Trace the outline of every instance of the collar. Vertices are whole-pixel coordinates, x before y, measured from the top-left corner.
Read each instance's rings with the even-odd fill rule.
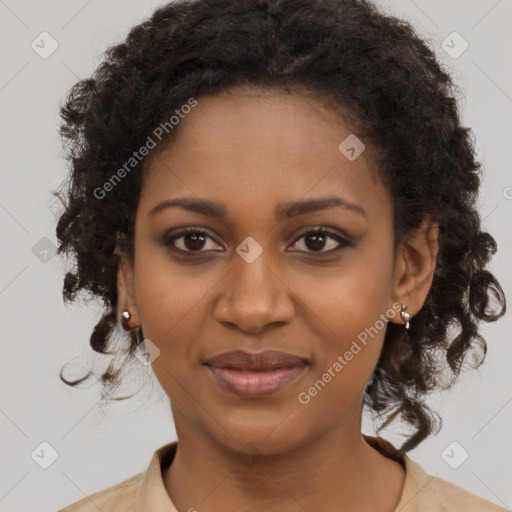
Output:
[[[177,440],[161,447],[154,452],[148,467],[139,485],[136,496],[135,508],[135,512],[145,512],[158,510],[158,512],[178,512],[171,500],[164,485],[162,473],[162,469],[168,466],[174,458],[177,448]]]
[[[135,504],[135,512],[144,512],[155,510],[162,512],[178,512],[167,493],[163,480],[162,470],[170,465],[176,453],[178,440],[165,444],[154,452],[148,467],[141,480],[137,490]],[[390,443],[381,438],[367,436],[363,434],[363,438],[372,446],[380,451],[384,455],[400,462],[405,468],[406,474],[403,491],[396,511],[413,510],[404,507],[413,505],[413,501],[421,491],[433,478],[424,471],[422,467],[408,457],[405,453],[398,450]]]

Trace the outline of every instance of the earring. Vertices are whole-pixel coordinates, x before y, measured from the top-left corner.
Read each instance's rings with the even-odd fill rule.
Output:
[[[405,312],[405,309],[408,307],[404,304],[401,305],[402,309],[402,312],[401,310],[400,315],[405,324],[405,326],[406,332],[409,328],[410,324],[410,321],[409,323],[411,317],[410,313]]]
[[[127,310],[124,310],[121,315],[121,321],[125,330],[129,331],[135,329],[141,329],[141,326],[135,327],[131,327],[128,325],[128,321],[132,318],[132,314]]]

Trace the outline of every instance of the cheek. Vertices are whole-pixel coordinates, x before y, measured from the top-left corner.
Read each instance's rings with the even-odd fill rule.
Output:
[[[202,333],[206,332],[208,320],[211,316],[210,311],[205,309],[209,296],[214,290],[220,276],[205,272],[198,273],[197,267],[179,266],[171,263],[168,258],[155,256],[149,252],[146,259],[143,249],[139,253],[139,267],[135,272],[135,283],[137,294],[137,303],[144,332],[144,336],[157,346],[160,353],[152,362],[155,374],[165,390],[170,395],[176,392],[176,386],[185,381],[191,368],[199,365],[200,351],[198,344]]]
[[[354,256],[341,267],[317,279],[315,286],[311,286],[312,282],[307,284],[304,288],[303,293],[304,300],[311,304],[321,319],[325,321],[333,333],[339,333],[344,338],[355,336],[366,327],[370,327],[389,306],[389,300],[391,292],[389,276],[389,270],[386,265],[361,253],[354,253]]]
[[[353,265],[348,266],[342,271],[338,271],[314,287],[308,287],[308,302],[316,315],[317,328],[312,325],[311,329],[319,334],[315,353],[318,363],[311,380],[322,379],[338,396],[359,392],[371,376],[378,361],[387,326],[390,291],[388,278],[389,269],[377,259],[360,257]],[[310,290],[317,290],[314,294]]]
[[[154,242],[141,235],[136,250],[135,275],[135,284],[137,303],[144,329],[144,333],[166,343],[175,336],[175,331],[181,329],[187,316],[199,308],[202,300],[214,284],[214,278],[207,272],[201,272],[198,266],[188,265],[180,265],[173,262],[165,247],[157,247]]]
[[[387,323],[379,318],[373,320],[369,328],[364,321],[360,324],[366,326],[360,329],[342,324],[343,318],[338,314],[339,329],[335,332],[340,333],[328,339],[322,338],[320,349],[316,351],[316,362],[312,365],[310,374],[297,392],[297,400],[303,407],[304,414],[311,416],[321,415],[326,424],[339,420],[340,416],[359,407],[362,394],[377,365],[381,350]],[[355,321],[353,315],[349,321]]]
[[[167,395],[180,403],[190,399],[189,392],[196,396],[197,391],[193,389],[194,383],[189,381],[192,365],[198,365],[194,342],[197,338],[197,333],[201,331],[200,299],[201,295],[195,292],[180,279],[171,278],[166,274],[157,277],[153,274],[146,279],[142,276],[138,292],[139,306],[145,338],[151,340],[159,350],[157,357],[152,358],[151,364],[154,374]],[[189,391],[182,396],[184,388]]]
[[[140,272],[137,276],[137,299],[139,312],[146,337],[154,338],[162,343],[167,343],[168,339],[172,337],[180,322],[185,317],[187,310],[191,309],[192,294],[187,286],[178,278],[162,269],[162,272]]]

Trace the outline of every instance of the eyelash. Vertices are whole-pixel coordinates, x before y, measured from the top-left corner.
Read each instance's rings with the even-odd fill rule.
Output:
[[[337,232],[325,227],[316,227],[304,232],[291,244],[294,245],[300,240],[311,234],[319,234],[326,235],[341,244],[339,247],[326,251],[299,251],[308,254],[312,254],[316,257],[320,257],[338,252],[347,247],[352,246],[352,243],[342,236]],[[215,239],[202,230],[197,228],[190,227],[182,230],[169,238],[165,238],[163,243],[166,247],[171,246],[171,250],[177,251],[182,254],[209,252],[201,250],[195,251],[178,249],[172,245],[174,241],[181,238],[190,233],[199,234],[211,239],[216,243]]]

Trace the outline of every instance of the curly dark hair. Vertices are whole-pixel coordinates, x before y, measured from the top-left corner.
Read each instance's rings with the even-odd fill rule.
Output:
[[[189,100],[242,85],[284,89],[301,87],[347,111],[353,133],[376,147],[375,170],[393,199],[394,248],[427,217],[439,224],[439,253],[432,285],[422,309],[411,320],[408,338],[402,325],[388,323],[380,360],[365,390],[364,402],[382,422],[377,432],[398,418],[414,429],[400,449],[403,453],[417,446],[440,425],[440,418],[423,401],[430,391],[450,388],[463,367],[478,367],[484,360],[488,345],[478,331],[479,321],[494,322],[506,312],[504,293],[497,279],[485,268],[497,246],[492,236],[481,229],[481,220],[475,205],[481,178],[481,164],[476,161],[472,131],[460,124],[454,80],[438,61],[428,42],[422,39],[408,22],[391,16],[367,0],[182,0],[161,6],[147,19],[131,29],[124,42],[110,46],[92,76],[75,83],[60,107],[62,122],[60,127],[71,174],[55,193],[65,206],[57,224],[58,254],[73,254],[74,268],[64,276],[63,299],[71,303],[79,291],[88,291],[92,298],[102,298],[106,310],[90,336],[90,346],[104,355],[118,325],[116,281],[120,258],[116,250],[117,235],[122,235],[120,246],[133,263],[133,239],[135,214],[145,171],[156,152],[171,143],[175,130],[168,130],[141,164],[110,191],[107,200],[99,199],[97,192],[146,142],[150,134]],[[122,368],[111,364],[102,376],[103,388],[118,384]],[[129,358],[143,339],[142,328],[126,334]],[[91,375],[72,382],[66,379],[60,379],[74,386]]]

